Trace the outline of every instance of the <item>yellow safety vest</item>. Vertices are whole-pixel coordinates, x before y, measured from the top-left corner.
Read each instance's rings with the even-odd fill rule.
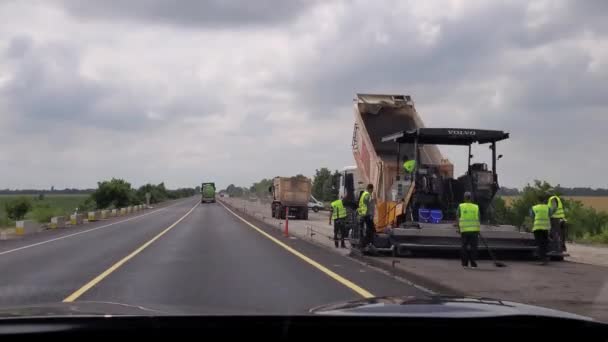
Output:
[[[332,219],[341,219],[346,217],[347,215],[346,210],[343,204],[342,200],[338,199],[339,200],[336,200],[331,203],[332,211]]]
[[[364,191],[361,196],[359,200],[358,213],[361,216],[363,216],[367,214],[368,210],[367,206],[364,200],[365,200],[370,197],[370,193],[368,191]]]
[[[549,230],[550,226],[549,210],[549,206],[545,204],[539,204],[532,207],[534,214],[534,223],[532,231],[541,230]]]
[[[414,170],[416,165],[416,161],[414,160],[408,160],[404,162],[403,166],[406,172],[411,174]]]
[[[460,212],[459,221],[459,226],[460,232],[480,232],[479,206],[473,203],[461,203],[459,206],[459,214]]]
[[[555,199],[557,203],[557,207],[555,211],[551,216],[551,218],[556,218],[565,219],[565,213],[561,199],[557,196],[551,196],[548,201],[547,205],[552,208],[552,203],[553,199]]]

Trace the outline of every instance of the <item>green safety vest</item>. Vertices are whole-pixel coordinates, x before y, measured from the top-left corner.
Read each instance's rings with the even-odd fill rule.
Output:
[[[549,230],[550,226],[549,210],[549,206],[545,204],[539,204],[532,207],[534,214],[534,223],[532,231],[541,230]]]
[[[551,196],[548,201],[547,205],[551,208],[553,199],[555,199],[557,203],[557,207],[556,209],[551,216],[551,218],[554,218],[565,219],[565,213],[561,199],[557,196]]]
[[[368,198],[369,198],[370,194],[368,191],[364,191],[361,196],[359,200],[358,212],[360,216],[363,216],[367,214],[368,210],[367,206],[364,200]]]
[[[411,174],[414,170],[416,165],[416,161],[414,160],[408,160],[404,162],[403,166],[406,172]]]
[[[343,204],[342,200],[338,199],[339,200],[336,200],[331,203],[332,211],[332,220],[345,218],[347,215],[346,210]]]
[[[459,206],[459,214],[460,212],[459,221],[459,226],[460,232],[480,232],[479,206],[473,203],[461,203]]]

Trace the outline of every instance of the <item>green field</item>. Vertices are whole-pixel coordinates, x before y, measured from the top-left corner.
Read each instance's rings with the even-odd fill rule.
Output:
[[[14,222],[7,218],[5,210],[5,204],[6,202],[19,197],[26,197],[30,199],[33,207],[31,211],[27,213],[25,219],[30,219],[47,222],[47,218],[54,216],[67,215],[73,213],[76,207],[86,199],[90,195],[84,194],[45,194],[43,200],[39,200],[37,194],[32,194],[28,195],[0,195],[0,227],[14,226]]]

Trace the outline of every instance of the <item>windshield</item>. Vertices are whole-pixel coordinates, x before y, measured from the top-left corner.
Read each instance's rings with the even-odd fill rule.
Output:
[[[21,313],[25,315],[134,314],[317,314],[329,306],[341,312],[360,304],[387,303],[373,298],[382,297],[399,304],[390,314],[424,303],[430,316],[437,306],[475,303],[491,313],[511,313],[496,301],[523,303],[608,321],[608,191],[606,180],[608,49],[607,5],[597,1],[379,1],[93,1],[0,1],[0,271],[0,318]],[[484,297],[491,300],[442,300],[437,296]]]

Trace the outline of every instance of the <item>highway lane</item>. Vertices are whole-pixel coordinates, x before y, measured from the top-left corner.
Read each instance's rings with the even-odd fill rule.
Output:
[[[218,203],[200,205],[191,214],[152,244],[108,275],[75,301],[108,301],[178,312],[221,313],[306,313],[311,307],[332,302],[363,298],[359,294],[316,268],[241,221]],[[422,291],[335,253],[301,240],[284,239],[275,231],[263,229],[269,234],[292,248],[375,295],[426,295]]]
[[[197,203],[198,199],[192,198],[173,203],[156,211],[151,210],[139,215],[93,223],[75,228],[64,229],[28,236],[18,240],[0,242],[0,307],[59,302],[84,283],[104,270],[175,221]]]
[[[276,230],[263,228],[270,238],[239,219],[219,204],[198,204],[198,198],[190,198],[136,218],[131,217],[95,223],[81,227],[38,234],[18,240],[0,242],[0,307],[17,306],[59,302],[66,299],[81,301],[103,301],[145,306],[176,313],[304,313],[314,306],[337,301],[362,298],[356,287],[375,295],[426,295],[422,291],[342,256],[304,241],[283,238]],[[302,259],[308,257],[320,264],[314,266]],[[333,279],[328,273],[335,272]]]

